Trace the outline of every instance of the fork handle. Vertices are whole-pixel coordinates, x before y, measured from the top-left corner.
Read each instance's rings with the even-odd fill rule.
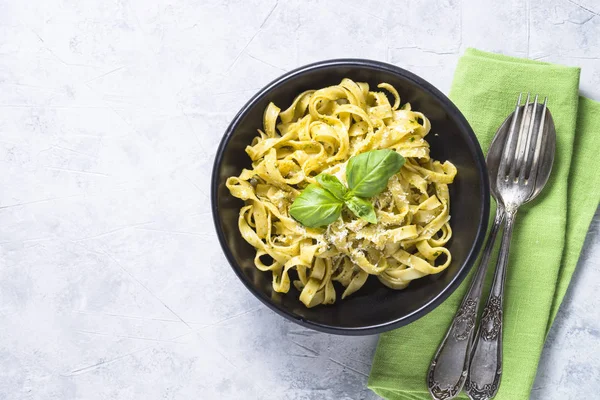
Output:
[[[433,398],[437,400],[447,400],[453,398],[459,394],[464,384],[467,373],[470,350],[472,346],[478,308],[490,257],[500,227],[504,219],[504,211],[502,205],[498,204],[493,224],[488,237],[473,279],[451,324],[430,365],[428,376],[428,388]]]
[[[506,211],[506,224],[503,234],[495,273],[491,290],[483,312],[470,360],[470,364],[465,386],[466,393],[472,400],[485,400],[493,398],[498,390],[502,372],[502,343],[503,321],[503,304],[504,284],[508,262],[510,245],[516,213],[516,209]]]

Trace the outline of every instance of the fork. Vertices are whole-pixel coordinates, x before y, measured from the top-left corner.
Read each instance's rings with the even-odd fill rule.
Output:
[[[472,400],[484,400],[493,398],[498,391],[502,370],[502,341],[504,284],[508,263],[510,243],[517,212],[520,206],[530,201],[537,196],[547,181],[546,173],[553,163],[554,153],[554,141],[548,138],[550,130],[546,124],[547,108],[547,97],[542,105],[538,104],[538,95],[531,104],[528,93],[526,103],[522,110],[523,114],[519,121],[521,94],[519,97],[501,158],[496,179],[497,202],[503,206],[504,216],[506,221],[491,290],[485,306],[471,355],[465,386],[465,391]],[[542,108],[541,114],[537,114],[538,108]]]
[[[526,104],[521,106],[522,93],[518,99],[514,112],[508,116],[497,132],[490,146],[486,159],[492,195],[497,203],[495,218],[471,283],[448,330],[431,362],[427,377],[428,387],[433,400],[450,400],[458,395],[469,376],[467,391],[472,399],[486,399],[494,396],[498,388],[502,365],[502,304],[504,276],[507,265],[509,244],[516,212],[519,206],[537,196],[544,186],[551,172],[556,140],[553,120],[545,101],[543,105],[537,103],[538,95],[532,105],[528,93]],[[504,232],[502,257],[499,261],[490,298],[484,312],[483,326],[477,334],[477,343],[473,346],[477,314],[490,258],[497,235],[507,215],[511,224]],[[512,194],[518,189],[517,196]],[[469,372],[470,362],[473,366]],[[508,208],[505,212],[505,202]]]

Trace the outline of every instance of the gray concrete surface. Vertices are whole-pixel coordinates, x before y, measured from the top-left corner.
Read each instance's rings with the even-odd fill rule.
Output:
[[[583,93],[600,100],[600,4],[595,0],[442,0],[383,2],[354,0],[346,1],[36,0],[0,0],[0,399],[376,399],[365,386],[377,337],[346,338],[312,332],[290,324],[257,302],[231,272],[217,244],[209,211],[209,174],[217,144],[227,124],[240,107],[257,89],[287,70],[317,60],[338,57],[361,57],[387,61],[414,71],[447,92],[459,54],[468,46],[582,67],[581,86]],[[600,264],[600,215],[596,216],[567,299],[547,343],[531,398],[538,399],[579,399],[600,397]]]

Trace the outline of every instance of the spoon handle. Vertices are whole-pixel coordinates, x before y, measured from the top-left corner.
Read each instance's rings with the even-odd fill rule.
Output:
[[[468,363],[479,303],[491,253],[500,227],[504,219],[504,210],[501,204],[498,204],[493,224],[471,284],[444,338],[431,362],[428,374],[428,388],[433,398],[437,400],[447,400],[455,397],[460,393],[467,375]]]
[[[508,262],[510,245],[516,213],[516,208],[506,212],[506,224],[503,234],[495,273],[491,290],[483,312],[470,361],[469,370],[465,385],[465,389],[469,397],[474,400],[485,400],[493,398],[498,391],[502,370],[502,342],[503,320],[503,306],[504,284]]]

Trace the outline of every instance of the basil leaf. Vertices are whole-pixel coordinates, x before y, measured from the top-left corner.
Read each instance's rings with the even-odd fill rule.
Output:
[[[347,199],[345,203],[348,208],[357,216],[371,223],[376,224],[377,220],[376,214],[373,206],[371,202],[365,199],[354,196]]]
[[[403,157],[394,150],[385,149],[383,150],[374,150],[360,154],[351,158],[348,163],[346,173],[348,185],[351,190],[348,194],[366,198],[375,196],[383,191],[387,186],[389,178],[398,172],[401,168],[405,161]]]
[[[325,189],[315,184],[309,184],[294,201],[290,207],[289,212],[291,216],[305,226],[313,228],[330,224],[339,218],[343,204],[341,200],[337,199],[334,195]]]
[[[344,195],[346,194],[347,190],[343,183],[335,176],[327,174],[322,173],[317,176],[316,179],[319,184],[330,192],[338,199],[342,201],[344,200]]]

